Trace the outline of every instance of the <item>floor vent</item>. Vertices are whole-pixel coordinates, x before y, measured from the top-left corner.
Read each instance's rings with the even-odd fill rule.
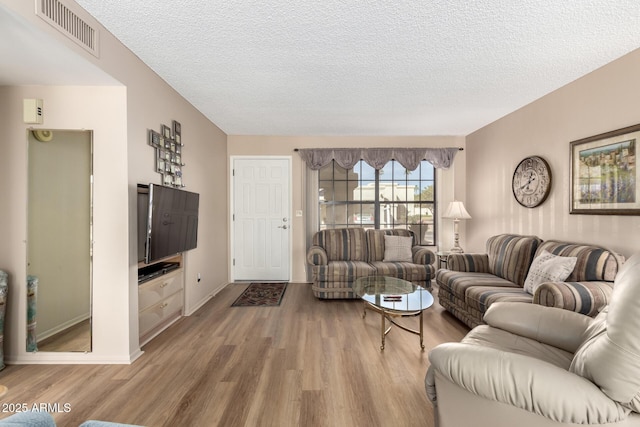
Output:
[[[99,58],[99,31],[64,4],[58,0],[36,0],[36,14],[55,28],[64,34],[76,43],[95,56]]]

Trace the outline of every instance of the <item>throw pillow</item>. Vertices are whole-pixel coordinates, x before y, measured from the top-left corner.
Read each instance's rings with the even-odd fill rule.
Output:
[[[385,243],[385,248],[383,261],[388,262],[412,262],[412,237],[408,236],[404,236],[384,235]]]
[[[572,273],[577,261],[577,257],[566,257],[554,255],[543,249],[541,254],[535,258],[531,265],[525,281],[524,288],[528,293],[533,294],[539,285],[546,282],[564,281]]]

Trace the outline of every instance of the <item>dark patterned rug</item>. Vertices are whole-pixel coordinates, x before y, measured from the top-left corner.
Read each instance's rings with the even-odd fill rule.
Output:
[[[266,282],[264,283],[251,283],[239,297],[235,301],[231,306],[279,306],[285,292],[287,284],[286,282]]]

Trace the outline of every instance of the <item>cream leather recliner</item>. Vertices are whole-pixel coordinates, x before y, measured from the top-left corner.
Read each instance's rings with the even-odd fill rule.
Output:
[[[610,303],[594,318],[561,309],[530,304],[503,302],[493,304],[485,314],[484,320],[487,324],[475,328],[459,343],[445,343],[434,348],[429,354],[430,364],[425,381],[428,396],[434,406],[437,427],[490,427],[598,426],[640,426],[640,254],[630,257],[617,274]]]

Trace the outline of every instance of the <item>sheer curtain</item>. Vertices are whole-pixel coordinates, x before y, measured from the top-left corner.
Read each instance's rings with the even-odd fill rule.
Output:
[[[313,235],[318,231],[319,217],[318,219],[319,213],[318,205],[319,199],[319,181],[318,177],[319,173],[317,169],[315,170],[308,167],[304,169],[303,178],[304,198],[305,218],[305,234],[306,250],[311,246]],[[311,282],[311,272],[307,265],[306,270],[307,281]]]

